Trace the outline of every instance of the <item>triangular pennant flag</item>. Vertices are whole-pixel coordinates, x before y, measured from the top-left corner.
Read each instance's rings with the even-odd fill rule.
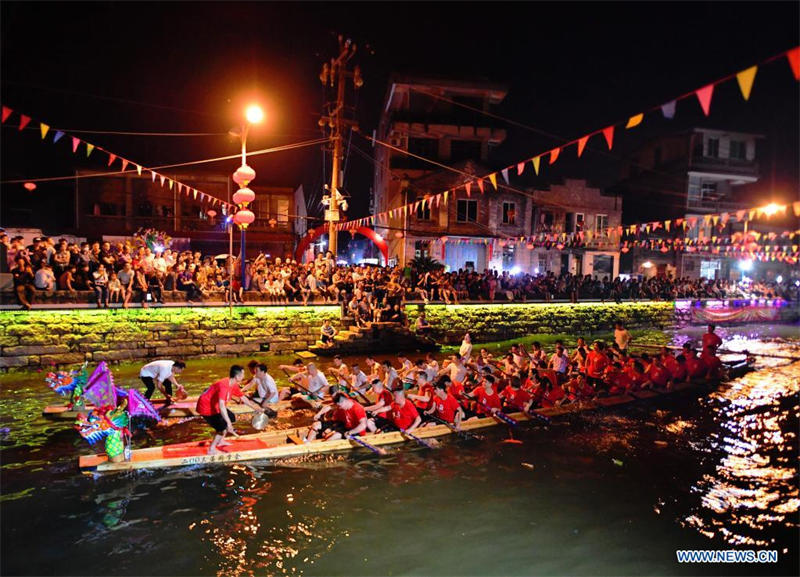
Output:
[[[580,158],[588,141],[589,137],[588,135],[579,139],[577,145],[577,154],[579,158]]]
[[[198,193],[197,189],[193,189],[193,196],[195,200],[197,197],[197,191]]]
[[[122,164],[121,171],[124,172],[125,172],[127,167],[129,163],[130,162],[123,158],[122,160]]]
[[[59,139],[64,136],[64,132],[60,131],[56,131],[54,135],[53,143],[54,141],[54,143],[58,142]]]
[[[496,191],[497,189],[497,184],[496,177],[496,173],[491,173],[488,178]]]
[[[447,191],[445,191],[443,197],[444,203],[447,204],[448,200],[448,198],[449,190]]]
[[[794,76],[796,80],[800,80],[800,47],[797,47],[788,51],[787,52],[787,58],[791,68]]]
[[[613,145],[614,130],[614,126],[612,125],[602,130],[607,143],[609,150],[611,150]]]
[[[484,184],[483,179],[478,179],[477,184],[478,182],[478,187],[482,195],[484,192]]]
[[[661,106],[661,110],[664,117],[668,119],[673,119],[675,114],[676,108],[676,102],[677,101],[673,100]]]
[[[179,182],[177,186],[177,193],[180,194],[183,186],[183,184]]]
[[[522,174],[524,170],[525,164],[525,162],[522,162],[517,164],[517,172],[518,176]]]
[[[159,175],[160,179],[161,186],[163,187],[163,186],[165,182],[165,176],[161,175]]]
[[[540,158],[539,156],[532,158],[532,162],[534,169],[535,173],[538,177],[539,172],[540,162]]]
[[[87,158],[91,155],[91,153],[95,147],[96,146],[87,142],[86,144],[87,146],[87,154],[86,152]]]
[[[136,167],[137,173],[140,177],[142,173],[142,166],[137,164]]]
[[[471,195],[471,182],[467,182],[465,185],[466,193],[469,198]]]
[[[625,128],[628,129],[638,126],[642,122],[643,118],[643,112],[633,116],[629,118]]]
[[[40,123],[41,138],[44,139],[50,128],[50,126],[43,123]]]
[[[8,107],[4,106],[2,106],[2,116],[0,122],[4,123],[8,118],[11,114],[13,110]]]
[[[72,149],[74,154],[77,150],[80,141],[78,138],[74,137],[72,137]]]
[[[710,111],[710,107],[714,86],[713,84],[710,84],[696,91],[696,94],[705,115],[708,116]]]
[[[28,124],[30,122],[31,118],[25,115],[21,115],[20,118],[19,131],[23,130]]]
[[[757,70],[757,66],[753,66],[736,74],[736,77],[743,97],[745,101],[749,100],[752,87]]]
[[[117,158],[115,154],[109,153],[109,155],[108,166],[110,167],[116,159]]]
[[[153,171],[151,171],[152,182],[155,182],[157,174]]]
[[[172,190],[174,182],[172,179],[168,179],[168,185],[170,190]]]
[[[665,229],[668,233],[670,230],[671,222],[670,220],[666,220],[664,223],[665,227]]]
[[[508,183],[509,185],[509,177],[508,168],[501,170],[501,174],[503,177],[507,185]]]
[[[550,151],[550,158],[549,163],[550,165],[554,164],[558,157],[560,153],[560,147],[554,149]]]

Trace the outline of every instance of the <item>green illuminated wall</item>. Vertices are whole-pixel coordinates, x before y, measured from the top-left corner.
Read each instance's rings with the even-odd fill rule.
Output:
[[[0,371],[12,367],[36,367],[105,360],[112,361],[165,357],[238,356],[268,348],[269,352],[282,352],[305,349],[317,340],[322,322],[327,317],[338,327],[340,310],[339,306],[315,306],[311,307],[235,307],[231,317],[228,308],[219,307],[11,312],[0,312]]]
[[[577,336],[602,331],[613,330],[616,320],[622,321],[628,328],[649,327],[659,328],[672,325],[674,321],[674,307],[672,302],[650,302],[646,303],[603,304],[599,303],[564,304],[498,304],[476,305],[425,305],[426,319],[434,328],[434,337],[439,343],[459,343],[466,331],[472,332],[474,341],[487,342],[518,338],[529,334],[546,333],[572,334]],[[420,306],[407,306],[411,327],[415,323]]]

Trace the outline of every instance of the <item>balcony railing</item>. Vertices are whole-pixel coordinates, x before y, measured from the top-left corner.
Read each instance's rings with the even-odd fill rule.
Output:
[[[196,217],[151,216],[131,216],[86,214],[81,216],[79,230],[90,230],[94,233],[103,234],[128,234],[134,232],[140,228],[153,228],[164,231],[173,236],[179,236],[183,233],[200,232],[222,232],[226,230],[224,223],[224,216],[218,215],[213,219],[203,219]],[[275,220],[274,226],[270,224],[270,218],[258,218],[249,226],[248,230],[256,232],[273,232],[290,233],[294,231],[291,222],[282,222]]]
[[[746,176],[757,177],[759,174],[759,164],[754,161],[731,158],[722,158],[710,157],[699,155],[694,155],[691,160],[691,164],[689,170],[731,174],[739,176]]]

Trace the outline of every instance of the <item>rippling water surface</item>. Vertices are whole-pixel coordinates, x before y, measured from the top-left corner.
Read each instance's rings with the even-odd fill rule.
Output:
[[[798,574],[798,443],[800,363],[760,357],[757,371],[709,391],[688,392],[621,407],[554,419],[549,427],[524,426],[513,435],[523,443],[508,443],[509,429],[497,427],[484,442],[447,440],[437,452],[409,446],[393,448],[385,459],[361,452],[290,460],[271,467],[268,463],[150,471],[108,476],[84,476],[77,471],[77,455],[93,452],[67,424],[42,419],[41,407],[59,401],[43,384],[43,373],[0,377],[1,541],[3,575],[527,575]],[[800,329],[796,326],[718,328],[728,349],[800,357]],[[778,549],[779,565],[677,565],[674,550],[689,549]],[[194,419],[137,438],[138,445],[208,437],[208,431]],[[195,392],[224,371],[230,360],[191,362],[184,378]],[[133,384],[138,366],[113,367],[118,380]],[[290,427],[308,417],[302,413],[282,415],[277,426]],[[670,335],[676,345],[703,332],[692,328]]]

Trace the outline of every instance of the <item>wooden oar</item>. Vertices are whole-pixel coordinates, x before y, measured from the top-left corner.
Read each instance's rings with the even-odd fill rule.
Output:
[[[485,437],[466,431],[457,429],[451,424],[441,418],[434,415],[430,415],[434,420],[448,427],[452,431],[462,438],[483,441]]]
[[[356,436],[347,434],[345,437],[347,439],[355,442],[361,445],[379,455],[383,456],[387,454],[387,452],[385,449],[376,447],[360,439]]]
[[[409,437],[414,440],[420,445],[430,449],[435,449],[436,447],[431,443],[420,438],[404,429],[399,429],[398,429],[402,435]]]
[[[517,426],[519,422],[507,415],[506,415],[499,410],[495,412],[492,412],[491,408],[484,402],[474,397],[467,395],[471,400],[475,400],[482,406],[490,411],[490,415],[512,426]]]

